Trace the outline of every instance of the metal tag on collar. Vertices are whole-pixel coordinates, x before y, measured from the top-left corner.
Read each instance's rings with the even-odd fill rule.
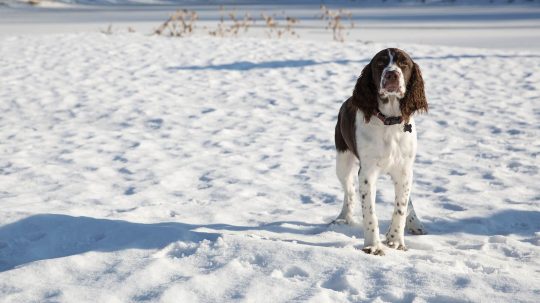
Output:
[[[386,117],[384,121],[385,126],[386,125],[390,125],[399,124],[402,122],[402,118],[400,117]]]

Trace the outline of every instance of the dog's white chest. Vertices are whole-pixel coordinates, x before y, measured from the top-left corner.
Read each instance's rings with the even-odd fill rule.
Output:
[[[360,157],[361,165],[365,165],[367,161],[377,166],[381,172],[387,172],[393,169],[400,169],[412,165],[416,152],[416,134],[414,122],[411,118],[412,132],[404,132],[402,124],[386,126],[374,118],[367,124],[363,121],[363,117],[359,114],[357,117],[356,134],[358,153]]]

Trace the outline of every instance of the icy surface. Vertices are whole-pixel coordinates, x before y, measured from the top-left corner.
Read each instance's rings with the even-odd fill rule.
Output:
[[[272,40],[204,38],[173,39],[137,34],[84,34],[0,37],[0,113],[0,302],[304,302],[462,302],[536,302],[540,294],[540,224],[538,170],[540,115],[540,53],[469,49],[401,44],[423,69],[430,106],[430,114],[417,117],[419,144],[413,194],[416,210],[428,229],[428,236],[406,236],[409,252],[387,250],[384,258],[364,254],[360,249],[363,243],[361,228],[326,225],[340,212],[342,193],[334,172],[333,128],[340,103],[350,95],[359,71],[380,48],[397,45]],[[377,206],[383,232],[389,224],[393,194],[388,178],[380,179]]]

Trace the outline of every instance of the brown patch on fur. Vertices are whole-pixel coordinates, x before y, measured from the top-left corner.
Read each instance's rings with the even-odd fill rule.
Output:
[[[428,112],[428,104],[426,99],[423,80],[419,66],[415,63],[413,63],[413,70],[410,78],[407,84],[407,88],[405,96],[400,102],[400,107],[402,114],[403,120],[408,123],[411,115],[416,111],[423,112]]]
[[[351,99],[353,104],[359,109],[363,112],[366,123],[369,122],[371,117],[375,111],[378,107],[377,97],[378,97],[376,84],[373,78],[372,65],[373,59],[369,64],[365,66],[361,73],[361,74],[356,83]]]
[[[355,134],[356,130],[355,120],[358,109],[353,103],[352,98],[350,98],[343,103],[341,107],[339,112],[338,119],[335,129],[335,141],[336,149],[341,152],[345,152],[346,150],[350,150],[359,160],[359,156],[357,152],[356,138]]]

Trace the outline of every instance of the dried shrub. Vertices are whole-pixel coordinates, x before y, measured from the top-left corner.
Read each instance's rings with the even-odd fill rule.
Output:
[[[173,14],[159,27],[153,32],[158,35],[163,35],[168,34],[168,36],[177,37],[182,37],[193,33],[194,25],[198,18],[198,14],[194,11],[185,9],[181,10],[178,10]]]
[[[299,37],[299,35],[295,32],[294,27],[299,21],[295,18],[288,16],[283,12],[282,14],[286,24],[284,27],[280,26],[280,25],[275,14],[271,16],[269,16],[263,13],[261,16],[267,28],[267,34],[269,38],[275,37],[280,38],[286,35],[294,36]]]
[[[285,30],[293,36],[295,36],[299,38],[299,35],[294,31],[293,26],[297,24],[299,22],[297,18],[286,16],[285,21],[286,19],[286,25]]]
[[[110,25],[106,28],[108,29],[101,29],[100,32],[107,35],[112,35],[113,33],[113,31],[112,24],[108,24]]]
[[[337,10],[338,11],[328,9],[325,5],[321,5],[321,12],[320,19],[327,21],[326,29],[331,29],[333,34],[333,40],[343,42],[345,41],[343,31],[345,27],[342,22],[342,20],[348,18],[350,23],[350,28],[354,28],[354,23],[352,17],[352,13],[345,11],[341,9]]]
[[[238,18],[237,14],[235,10],[227,13],[221,5],[220,10],[220,22],[215,30],[210,30],[208,33],[213,36],[225,37],[226,36],[237,36],[240,31],[247,32],[250,27],[255,23],[255,19],[253,19],[249,13],[244,13],[243,18]],[[228,17],[228,22],[225,21],[225,13]]]

